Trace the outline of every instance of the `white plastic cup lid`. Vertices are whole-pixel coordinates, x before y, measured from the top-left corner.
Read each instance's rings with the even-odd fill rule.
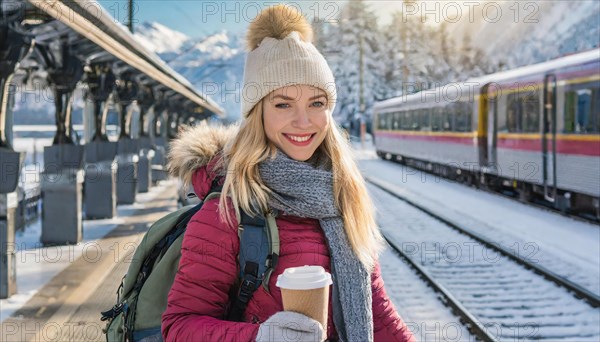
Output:
[[[277,287],[293,290],[311,290],[331,285],[332,281],[331,274],[325,271],[324,267],[318,266],[310,266],[306,265],[306,266],[286,268],[283,273],[279,275],[276,284]]]

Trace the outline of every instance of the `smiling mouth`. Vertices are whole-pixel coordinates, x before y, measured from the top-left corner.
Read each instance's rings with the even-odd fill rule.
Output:
[[[297,146],[305,146],[311,143],[316,133],[308,134],[294,135],[283,133],[287,140],[293,144]]]

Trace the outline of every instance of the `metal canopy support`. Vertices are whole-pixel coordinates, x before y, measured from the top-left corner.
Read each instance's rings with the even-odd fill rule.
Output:
[[[91,141],[108,141],[106,134],[106,118],[108,111],[106,110],[111,94],[115,87],[116,78],[113,73],[109,63],[99,63],[101,64],[87,65],[84,68],[85,73],[82,81],[86,83],[88,87],[85,97],[88,102],[92,105],[93,111],[94,134]]]
[[[70,127],[72,109],[73,91],[63,91],[54,86],[53,91],[55,99],[55,116],[56,132],[53,141],[53,145],[64,144],[75,144]]]
[[[94,132],[90,142],[85,145],[85,173],[83,207],[87,219],[96,219],[111,218],[116,215],[117,196],[116,189],[117,170],[118,166],[116,162],[117,148],[117,143],[108,141],[106,133],[106,120],[109,104],[112,100],[112,93],[115,87],[116,78],[113,73],[109,63],[98,63],[84,66],[85,72],[83,82],[87,83],[88,90],[85,95],[86,99],[86,106],[92,106],[93,128]]]
[[[154,98],[154,92],[151,86],[145,85],[140,88],[137,101],[140,110],[139,121],[139,146],[138,181],[138,191],[141,193],[148,192],[152,183],[151,173],[152,169],[152,160],[155,154],[155,149],[149,136],[147,127],[148,117],[151,112],[153,112]]]
[[[168,139],[170,140],[175,138],[177,134],[182,116],[182,112],[178,109],[173,115],[169,115],[167,118],[167,125],[166,134]]]
[[[144,119],[140,119],[140,132],[139,145],[140,149],[139,153],[138,184],[138,191],[141,193],[148,192],[152,184],[152,162],[155,155],[156,151],[151,139],[147,134],[143,133],[145,125]],[[141,110],[144,112],[140,112],[140,117],[148,114],[148,111]]]
[[[71,127],[71,113],[73,93],[83,73],[83,66],[81,62],[75,55],[67,35],[62,35],[59,40],[57,47],[52,45],[39,50],[46,56],[48,79],[55,96],[56,120],[57,129],[52,146],[44,148],[44,162],[45,168],[42,174],[41,190],[43,199],[42,204],[42,230],[41,243],[49,245],[76,244],[82,240],[82,190],[84,174],[83,169],[83,146],[78,146],[78,139],[74,137]]]
[[[155,102],[154,93],[152,87],[147,85],[143,85],[140,90],[137,98],[137,102],[140,109],[139,126],[140,127],[139,132],[140,137],[148,136],[148,119],[147,121],[149,111],[153,107]]]
[[[128,110],[128,108],[136,98],[138,94],[138,84],[133,78],[132,72],[127,70],[120,74],[116,84],[116,103],[119,116],[120,126],[120,133],[119,138],[132,138],[131,125],[131,114]]]
[[[0,6],[0,36],[3,40],[0,40],[0,148],[12,149],[12,109],[11,98],[15,95],[11,90],[10,85],[15,71],[19,66],[20,61],[33,49],[33,42],[28,38],[23,37],[10,28],[9,29],[8,23],[4,21],[2,17],[9,14],[4,13],[2,6]]]
[[[14,93],[10,91],[11,85],[12,74],[8,75],[4,75],[0,74],[0,144],[0,148],[12,149],[12,139],[13,117],[12,108]]]
[[[148,192],[151,186],[152,180],[151,175],[152,167],[152,161],[155,155],[155,150],[151,142],[150,138],[145,136],[139,139],[139,147],[138,178],[138,192],[143,193]]]
[[[155,151],[154,159],[152,160],[151,173],[152,182],[155,184],[160,181],[167,179],[166,164],[166,156],[167,144],[165,136],[166,134],[166,130],[165,117],[169,115],[163,101],[158,101],[155,106],[153,112],[152,137],[152,141]]]
[[[0,299],[7,298],[17,292],[15,248],[15,224],[18,201],[17,190],[20,172],[25,154],[13,151],[12,144],[12,103],[11,99],[14,94],[10,92],[11,80],[22,59],[31,49],[32,44],[30,40],[20,35],[9,26],[6,18],[18,15],[18,9],[12,9],[8,7],[0,6],[0,60],[0,176],[0,226]]]
[[[71,127],[71,118],[73,94],[75,90],[77,83],[80,80],[83,73],[83,67],[81,62],[71,51],[72,47],[69,45],[67,35],[60,38],[60,45],[58,51],[49,50],[46,52],[52,54],[54,63],[49,66],[48,71],[48,80],[51,85],[55,98],[55,115],[57,130],[53,142],[54,145],[59,144],[75,144],[72,134]]]

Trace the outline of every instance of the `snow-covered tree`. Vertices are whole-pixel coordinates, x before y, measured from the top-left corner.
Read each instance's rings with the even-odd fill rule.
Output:
[[[323,35],[330,42],[326,43],[319,42],[321,47],[325,46],[326,56],[334,72],[338,89],[338,99],[334,115],[340,123],[352,129],[356,135],[361,118],[369,123],[374,101],[383,99],[387,94],[387,88],[385,76],[386,66],[382,62],[385,52],[383,48],[382,37],[378,27],[376,16],[365,2],[361,0],[349,2],[343,7],[336,23],[328,23],[327,34]]]

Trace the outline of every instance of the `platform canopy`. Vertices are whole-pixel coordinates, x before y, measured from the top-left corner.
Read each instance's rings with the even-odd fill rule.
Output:
[[[110,63],[118,70],[131,70],[140,84],[151,87],[158,93],[162,93],[165,100],[183,111],[204,118],[214,115],[224,116],[224,110],[216,103],[193,87],[191,83],[171,68],[154,53],[138,42],[128,29],[114,18],[97,2],[86,0],[63,1],[49,0],[15,0],[11,1],[2,1],[3,13],[13,13],[20,15],[19,27],[27,30],[26,34],[33,38],[33,45],[43,46],[48,52],[61,46],[57,42],[67,40],[71,53],[88,65],[99,62]],[[32,53],[33,57],[22,61],[21,69],[41,69],[43,65],[37,67],[34,63],[44,64],[44,59],[53,54]]]

